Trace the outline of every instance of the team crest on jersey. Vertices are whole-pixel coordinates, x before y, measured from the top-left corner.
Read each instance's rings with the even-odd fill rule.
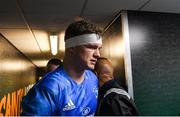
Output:
[[[82,112],[82,115],[86,115],[89,114],[90,110],[90,108],[89,107],[85,107]]]
[[[71,110],[75,108],[75,106],[71,99],[70,99],[68,103],[64,106],[63,111],[66,111]]]

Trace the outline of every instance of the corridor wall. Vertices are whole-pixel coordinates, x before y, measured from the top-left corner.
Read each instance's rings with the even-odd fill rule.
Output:
[[[130,59],[129,63],[125,62],[129,66],[125,71],[130,70],[131,75],[130,79],[132,82],[133,96],[141,115],[176,115],[176,116],[180,114],[180,84],[179,86],[180,80],[180,21],[180,14],[164,13],[153,12],[131,11],[123,11],[121,17],[123,20],[124,25],[123,30],[124,40],[129,40],[124,44],[130,46],[128,51],[126,47],[125,53],[129,52],[129,57],[124,59]]]
[[[0,33],[0,116],[4,115],[5,116],[9,116],[9,115],[13,116],[21,114],[20,113],[20,103],[22,99],[22,98],[33,85],[36,81],[36,66],[33,64],[15,47],[4,37]]]
[[[121,18],[117,16],[116,15],[116,20],[111,21],[107,26],[103,34],[103,44],[102,48],[100,52],[101,52],[101,56],[110,59],[113,64],[114,70],[114,76],[116,80],[117,78],[118,83],[125,89],[127,89],[127,86],[125,81],[125,77],[124,60],[124,42],[122,36],[122,29]]]

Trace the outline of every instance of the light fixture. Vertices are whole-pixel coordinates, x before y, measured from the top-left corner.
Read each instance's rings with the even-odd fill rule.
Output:
[[[50,36],[50,40],[51,52],[54,56],[55,55],[58,53],[58,36],[54,34],[53,34],[51,35]]]

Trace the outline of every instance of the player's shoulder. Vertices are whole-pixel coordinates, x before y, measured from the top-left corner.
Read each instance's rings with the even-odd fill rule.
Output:
[[[62,68],[58,68],[58,69],[54,71],[49,73],[42,78],[41,81],[39,81],[37,85],[39,85],[41,87],[47,88],[51,90],[56,90],[63,89],[64,85],[67,84],[66,81],[67,80],[63,77],[66,77],[62,74],[64,74]]]
[[[98,82],[97,76],[96,76],[94,72],[90,70],[86,70],[86,74],[85,72],[86,76],[85,76],[88,81],[89,79],[89,82]]]

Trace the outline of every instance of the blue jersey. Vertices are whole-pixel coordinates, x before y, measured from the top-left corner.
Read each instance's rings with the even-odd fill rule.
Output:
[[[97,104],[98,88],[98,83],[97,78],[93,72],[89,70],[86,70],[85,73],[83,82],[81,84],[77,84],[71,77],[67,75],[63,68],[59,68],[55,70],[55,71],[48,74],[33,87],[24,98],[22,102],[22,111],[21,115],[55,115],[68,116],[73,115],[77,116],[92,115],[95,113]]]

